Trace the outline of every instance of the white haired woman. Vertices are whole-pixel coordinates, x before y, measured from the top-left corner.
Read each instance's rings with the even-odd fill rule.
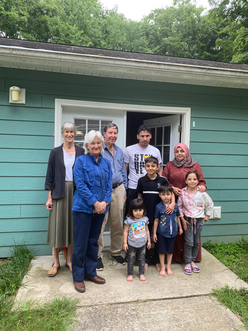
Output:
[[[46,206],[49,211],[49,219],[47,237],[47,241],[53,249],[53,255],[54,261],[52,266],[48,273],[48,277],[54,277],[57,273],[60,267],[59,256],[59,250],[65,244],[68,248],[68,252],[65,266],[69,268],[72,272],[72,254],[74,237],[73,232],[73,222],[72,207],[74,187],[73,182],[73,168],[76,158],[84,154],[84,149],[75,145],[74,141],[76,130],[74,124],[70,122],[64,122],[61,128],[61,133],[64,139],[64,143],[60,146],[53,149],[50,153],[47,170],[45,185],[45,189],[48,190],[48,198]]]
[[[74,242],[72,260],[72,271],[75,290],[81,293],[85,292],[85,287],[84,280],[88,280],[98,284],[105,284],[105,279],[97,275],[96,270],[98,259],[98,240],[105,214],[108,212],[112,191],[112,174],[110,162],[106,159],[102,157],[104,140],[100,132],[92,130],[85,136],[84,148],[86,154],[79,157],[76,161],[74,169],[74,178],[76,186],[73,202],[74,234]]]

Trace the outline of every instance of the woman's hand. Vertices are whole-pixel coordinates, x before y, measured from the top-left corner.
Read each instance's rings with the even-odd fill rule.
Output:
[[[183,227],[184,231],[188,230],[187,229],[187,225],[191,224],[188,222],[182,217],[181,220]]]
[[[46,206],[47,210],[52,210],[53,209],[53,205],[52,198],[48,198],[47,203],[46,201]]]
[[[128,250],[128,245],[129,244],[125,243],[123,245],[123,250],[127,252]]]
[[[151,247],[151,242],[149,240],[147,243],[147,249],[149,250]]]
[[[106,211],[107,203],[104,201],[100,202],[98,201],[94,204],[95,210],[92,212],[95,213],[101,214],[104,213]]]
[[[200,192],[205,192],[206,191],[206,187],[203,185],[199,185],[198,188]]]
[[[174,210],[175,204],[176,203],[172,203],[168,205],[167,205],[165,210],[167,214],[172,214]]]
[[[181,195],[181,189],[176,187],[173,187],[173,190],[176,195],[179,196]]]

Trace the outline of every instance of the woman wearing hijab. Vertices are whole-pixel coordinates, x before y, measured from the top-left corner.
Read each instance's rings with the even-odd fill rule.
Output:
[[[193,160],[190,152],[187,146],[182,143],[180,143],[175,146],[174,151],[175,157],[172,161],[167,163],[163,171],[162,175],[168,179],[174,190],[176,197],[181,196],[181,189],[186,186],[185,181],[185,177],[188,171],[194,170],[198,172],[199,178],[199,184],[198,189],[202,192],[207,191],[206,182],[204,178],[202,170],[200,166],[197,162]],[[173,259],[178,262],[183,262],[184,258],[184,235],[177,235],[174,247],[173,255]],[[199,249],[196,261],[201,261],[201,249]]]

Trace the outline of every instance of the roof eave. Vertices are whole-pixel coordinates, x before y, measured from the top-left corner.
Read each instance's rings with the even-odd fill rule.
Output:
[[[16,47],[5,47],[0,47],[0,67],[4,67],[53,72],[66,73],[92,76],[125,79],[129,79],[143,81],[166,82],[183,84],[187,84],[222,87],[248,89],[248,72],[243,70],[199,66],[193,65],[179,64],[150,61],[146,61],[134,59],[114,58],[110,57],[84,54],[65,53],[54,51],[28,49]]]

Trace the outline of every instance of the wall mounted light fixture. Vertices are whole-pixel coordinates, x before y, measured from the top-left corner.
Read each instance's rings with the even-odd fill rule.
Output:
[[[9,103],[21,104],[25,104],[26,103],[25,98],[26,100],[26,89],[23,89],[16,86],[13,86],[9,88]]]

